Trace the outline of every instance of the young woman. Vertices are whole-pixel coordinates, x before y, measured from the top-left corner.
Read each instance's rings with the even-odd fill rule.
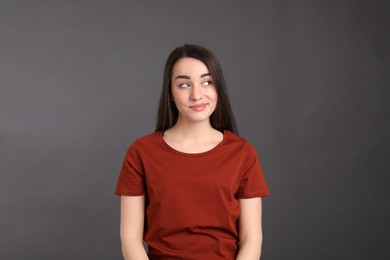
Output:
[[[261,222],[262,206],[261,198],[269,193],[255,150],[248,142],[236,135],[236,128],[220,64],[212,52],[200,46],[187,44],[175,49],[168,58],[165,67],[162,92],[159,106],[156,132],[136,140],[130,147],[125,158],[115,193],[121,196],[121,216],[120,231],[124,258],[137,260],[148,259],[156,260],[181,259],[216,260],[220,259],[255,260],[260,259],[262,240],[262,226]],[[148,245],[148,254],[143,247],[143,239]]]

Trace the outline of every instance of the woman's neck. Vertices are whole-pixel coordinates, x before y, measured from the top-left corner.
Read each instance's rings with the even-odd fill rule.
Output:
[[[208,120],[203,121],[199,122],[188,122],[179,118],[175,125],[169,131],[177,137],[179,137],[182,139],[188,139],[197,140],[202,139],[208,136],[211,134],[215,133],[216,129],[213,128]]]
[[[198,153],[208,151],[212,149],[218,145],[223,139],[223,133],[213,128],[209,122],[185,122],[178,120],[174,126],[164,132],[163,138],[167,144],[176,150],[183,152],[190,153]]]

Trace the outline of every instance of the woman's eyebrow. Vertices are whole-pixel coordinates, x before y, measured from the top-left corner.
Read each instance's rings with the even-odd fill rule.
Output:
[[[174,78],[176,79],[180,79],[178,78],[185,79],[191,79],[191,77],[186,75],[179,75]],[[208,73],[201,74],[200,77],[201,78],[208,76],[209,76],[212,74],[208,72]]]
[[[183,75],[179,75],[174,78],[176,79],[180,79],[178,78],[186,79],[190,79],[190,76]]]

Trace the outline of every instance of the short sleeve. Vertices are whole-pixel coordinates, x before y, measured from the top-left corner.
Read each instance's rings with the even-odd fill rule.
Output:
[[[245,147],[242,171],[243,172],[239,188],[237,194],[238,198],[250,198],[268,196],[270,192],[263,173],[257,154],[253,146],[247,142]]]
[[[140,155],[139,150],[136,143],[133,143],[129,148],[126,154],[119,177],[115,192],[116,195],[121,195],[134,196],[145,195],[145,187],[144,170],[142,162]]]

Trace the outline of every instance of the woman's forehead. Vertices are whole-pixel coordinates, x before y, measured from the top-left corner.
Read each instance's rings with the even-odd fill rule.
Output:
[[[210,73],[206,65],[201,61],[197,59],[193,58],[186,57],[178,60],[173,67],[172,74],[172,76],[182,75],[191,76],[199,76]]]

